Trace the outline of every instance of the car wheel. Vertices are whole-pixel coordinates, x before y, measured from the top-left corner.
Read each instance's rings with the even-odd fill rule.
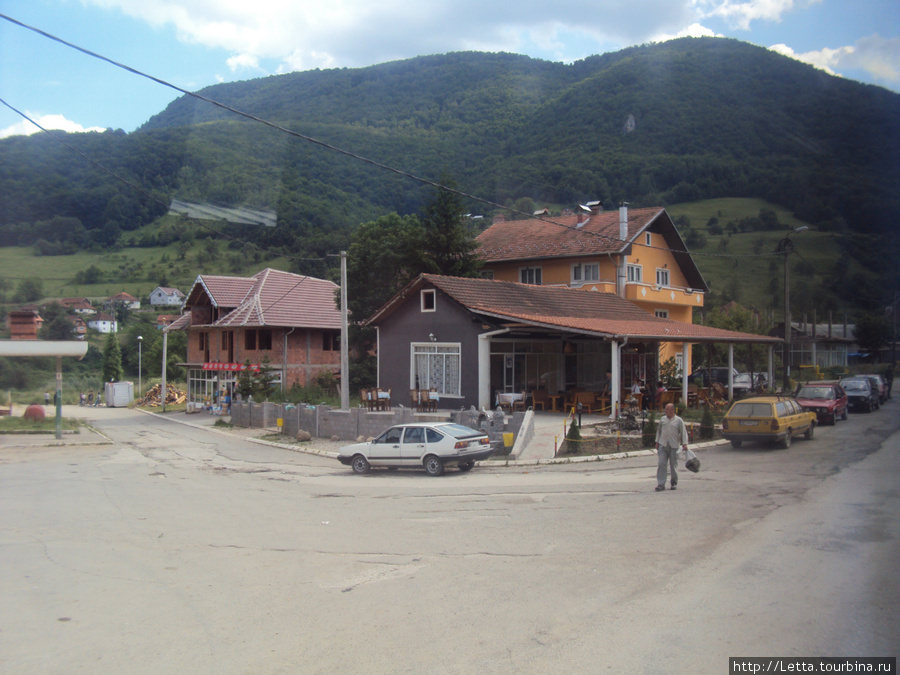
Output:
[[[848,408],[845,407],[842,413],[841,418],[842,421],[847,421],[848,417]]]
[[[790,448],[792,441],[792,430],[788,429],[786,434],[784,438],[782,439],[780,444],[783,449],[787,449]]]
[[[459,464],[459,470],[462,472],[468,472],[474,467],[475,463],[474,461],[466,461],[468,462],[463,462]]]
[[[362,454],[358,454],[353,457],[351,464],[353,471],[358,474],[365,474],[369,472],[370,468],[370,464],[366,458]]]
[[[444,472],[444,465],[442,460],[438,457],[433,455],[428,455],[424,461],[424,466],[426,473],[430,476],[441,476]]]
[[[837,421],[837,413],[833,412],[830,417],[829,423],[831,426],[835,426]]]
[[[738,449],[742,447],[743,441],[741,440],[731,440],[731,444],[733,448]]]
[[[813,439],[814,435],[814,431],[815,425],[814,423],[811,423],[808,428],[804,435],[805,440],[809,441]]]

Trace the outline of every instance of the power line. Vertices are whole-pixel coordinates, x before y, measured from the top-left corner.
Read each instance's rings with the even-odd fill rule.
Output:
[[[267,126],[294,137],[425,185],[456,194],[461,197],[498,209],[560,227],[610,241],[619,241],[616,237],[586,231],[546,218],[538,217],[466,192],[391,166],[298,132],[197,93],[189,91],[160,78],[148,74],[65,40],[47,32],[14,19],[4,14],[0,14],[0,18],[92,57],[103,61],[134,74],[237,115]],[[768,257],[775,254],[728,254],[700,253],[701,256],[731,258]],[[691,255],[689,251],[650,246],[649,248],[674,253],[687,253]]]

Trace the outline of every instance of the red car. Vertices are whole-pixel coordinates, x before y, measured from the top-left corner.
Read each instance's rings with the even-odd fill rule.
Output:
[[[827,382],[811,382],[803,385],[798,391],[795,398],[805,411],[816,412],[819,423],[828,423],[834,425],[839,416],[842,420],[847,420],[848,408],[848,398],[840,384]]]

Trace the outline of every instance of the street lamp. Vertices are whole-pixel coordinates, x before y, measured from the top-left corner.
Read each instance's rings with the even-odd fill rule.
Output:
[[[790,386],[791,333],[790,292],[790,285],[788,260],[790,253],[795,252],[795,247],[789,236],[808,230],[808,226],[803,226],[795,228],[779,241],[775,252],[784,255],[784,327],[783,381],[782,392],[787,393]]]
[[[139,349],[139,381],[138,398],[140,398],[142,389],[142,370],[141,366],[142,354],[142,337],[140,334],[137,338]]]

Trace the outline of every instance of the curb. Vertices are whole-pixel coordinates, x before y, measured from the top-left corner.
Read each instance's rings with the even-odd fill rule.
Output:
[[[595,462],[636,457],[655,456],[656,450],[639,450],[588,456],[543,458],[527,460],[486,460],[476,463],[480,466],[487,468],[519,467],[544,465]],[[297,452],[337,459],[338,453],[307,448],[250,437],[243,437],[249,442],[275,447]],[[228,432],[210,425],[199,425],[172,418],[162,418],[170,421],[199,429],[211,431],[224,435],[234,436]],[[722,445],[728,445],[728,441],[724,439],[692,444],[688,444],[689,449],[696,450],[710,449]],[[157,413],[136,409],[141,413],[163,417]]]
[[[527,466],[597,462],[636,457],[655,456],[657,451],[650,449],[594,455],[585,456],[544,458],[526,460],[493,460],[489,459],[478,463],[480,466],[493,468]],[[724,438],[718,440],[692,444],[687,447],[692,450],[705,450],[729,444]]]

